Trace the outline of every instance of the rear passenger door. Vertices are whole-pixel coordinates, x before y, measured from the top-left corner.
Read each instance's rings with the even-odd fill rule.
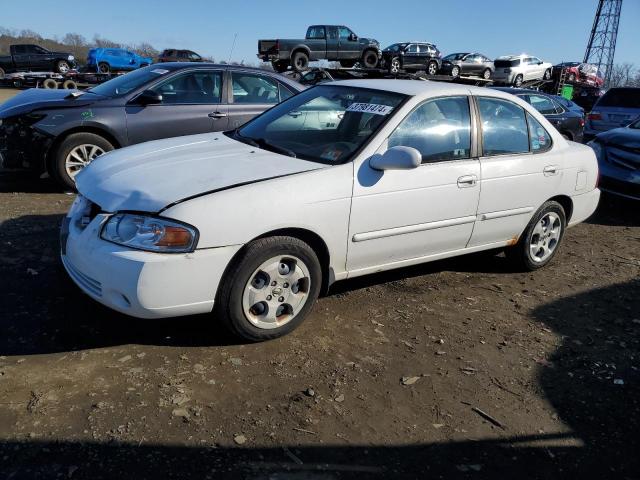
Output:
[[[254,72],[236,71],[229,71],[228,110],[229,119],[228,128],[234,129],[242,125],[256,116],[294,94],[291,90],[270,76]]]
[[[419,46],[416,44],[409,44],[405,49],[403,59],[403,68],[409,68],[413,69],[421,67],[420,62]]]
[[[227,106],[222,102],[224,90],[222,70],[210,70],[198,69],[198,70],[179,73],[154,85],[150,89],[162,95],[163,99],[161,104],[142,106],[136,103],[135,98],[126,106],[127,131],[130,144],[164,138],[226,130],[228,125]]]
[[[477,218],[470,244],[471,247],[503,242],[515,243],[535,211],[559,189],[563,173],[560,167],[562,159],[553,149],[551,137],[541,124],[522,107],[508,100],[492,97],[475,97],[479,113],[482,150],[480,160],[481,169],[480,200]]]

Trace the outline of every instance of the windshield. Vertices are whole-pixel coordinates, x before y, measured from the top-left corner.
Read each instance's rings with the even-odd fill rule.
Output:
[[[629,124],[629,128],[638,129],[640,129],[640,116],[637,120],[630,125]]]
[[[169,70],[152,66],[142,68],[112,79],[88,90],[89,92],[109,97],[117,97],[125,95],[154,80],[170,72]]]
[[[613,88],[608,91],[605,94],[599,101],[597,105],[600,107],[612,107],[635,108],[640,108],[640,88]]]
[[[407,96],[396,93],[344,86],[322,85],[305,91],[274,107],[237,130],[226,133],[234,138],[257,147],[291,156],[322,163],[335,164],[347,162],[392,115]]]
[[[467,55],[464,53],[455,53],[453,54],[448,55],[442,60],[449,61],[461,60]]]

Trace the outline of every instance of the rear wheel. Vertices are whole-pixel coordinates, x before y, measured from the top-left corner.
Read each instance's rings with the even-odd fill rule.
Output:
[[[546,80],[550,80],[551,78],[551,73],[552,75],[551,69],[547,69],[544,74],[543,79]]]
[[[459,77],[460,73],[460,67],[456,65],[454,65],[451,70],[451,75],[454,79],[455,78]]]
[[[376,68],[379,60],[376,52],[372,50],[368,50],[366,51],[365,51],[362,58],[362,62],[365,68],[370,68],[368,69]]]
[[[566,217],[564,209],[558,202],[548,201],[540,207],[530,222],[516,245],[507,249],[504,254],[517,269],[531,271],[541,268],[550,262],[557,253],[566,228]]]
[[[110,66],[109,64],[105,62],[101,62],[98,66],[98,71],[101,73],[105,73],[105,74],[110,72]]]
[[[309,57],[304,51],[299,51],[294,53],[292,60],[292,64],[295,71],[300,72],[305,71],[308,67],[309,61]]]
[[[389,72],[393,74],[395,74],[399,73],[401,69],[401,65],[400,60],[398,57],[393,57],[389,63]]]
[[[523,75],[519,74],[520,75],[517,75],[514,81],[514,86],[517,87],[521,87],[523,83]]]
[[[69,64],[67,61],[61,60],[56,63],[56,71],[59,73],[63,74],[67,73],[71,69]]]
[[[96,158],[105,153],[114,149],[114,146],[104,138],[98,135],[91,133],[82,132],[69,135],[59,146],[54,153],[52,169],[56,178],[63,186],[71,189],[75,189],[75,178],[77,174]]]
[[[485,80],[489,80],[491,77],[491,70],[492,69],[488,68],[484,70],[482,76]]]
[[[436,75],[438,70],[438,66],[437,62],[433,61],[429,62],[429,63],[427,67],[427,71],[428,75],[432,76]]]
[[[231,332],[247,341],[261,341],[280,337],[290,332],[300,325],[312,307],[319,294],[322,282],[322,270],[318,259],[312,248],[300,239],[286,236],[276,236],[256,240],[247,245],[243,254],[228,270],[221,282],[215,305],[215,314]]]

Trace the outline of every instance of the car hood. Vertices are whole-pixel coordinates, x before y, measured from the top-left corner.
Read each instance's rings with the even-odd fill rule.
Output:
[[[8,118],[13,116],[26,114],[38,109],[63,108],[69,108],[89,105],[106,97],[90,93],[84,93],[75,97],[71,94],[74,90],[65,90],[32,88],[21,92],[0,105],[0,118]]]
[[[148,142],[114,151],[97,158],[76,177],[78,191],[106,211],[111,212],[126,210],[136,211],[159,212],[169,205],[217,191],[284,176],[322,168],[327,165],[295,158],[256,148],[232,139],[221,133],[208,133]]]
[[[618,146],[630,149],[640,149],[640,129],[624,128],[618,128],[610,130],[597,136],[598,141],[607,145]]]

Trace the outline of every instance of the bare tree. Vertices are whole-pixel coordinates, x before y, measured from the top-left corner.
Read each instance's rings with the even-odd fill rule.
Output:
[[[150,44],[151,43],[143,42],[134,47],[133,50],[140,55],[147,57],[155,58],[159,55],[159,51]]]
[[[637,77],[640,72],[637,72],[634,64],[626,62],[621,64],[615,64],[612,69],[609,87],[613,87],[632,86]]]
[[[98,48],[121,48],[121,44],[108,39],[103,38],[96,34],[93,40],[93,44]]]
[[[23,38],[40,40],[42,39],[41,35],[34,31],[29,29],[23,29],[22,31],[21,29],[19,36]]]
[[[84,47],[87,43],[86,38],[78,33],[67,33],[63,38],[61,42],[73,48]]]

